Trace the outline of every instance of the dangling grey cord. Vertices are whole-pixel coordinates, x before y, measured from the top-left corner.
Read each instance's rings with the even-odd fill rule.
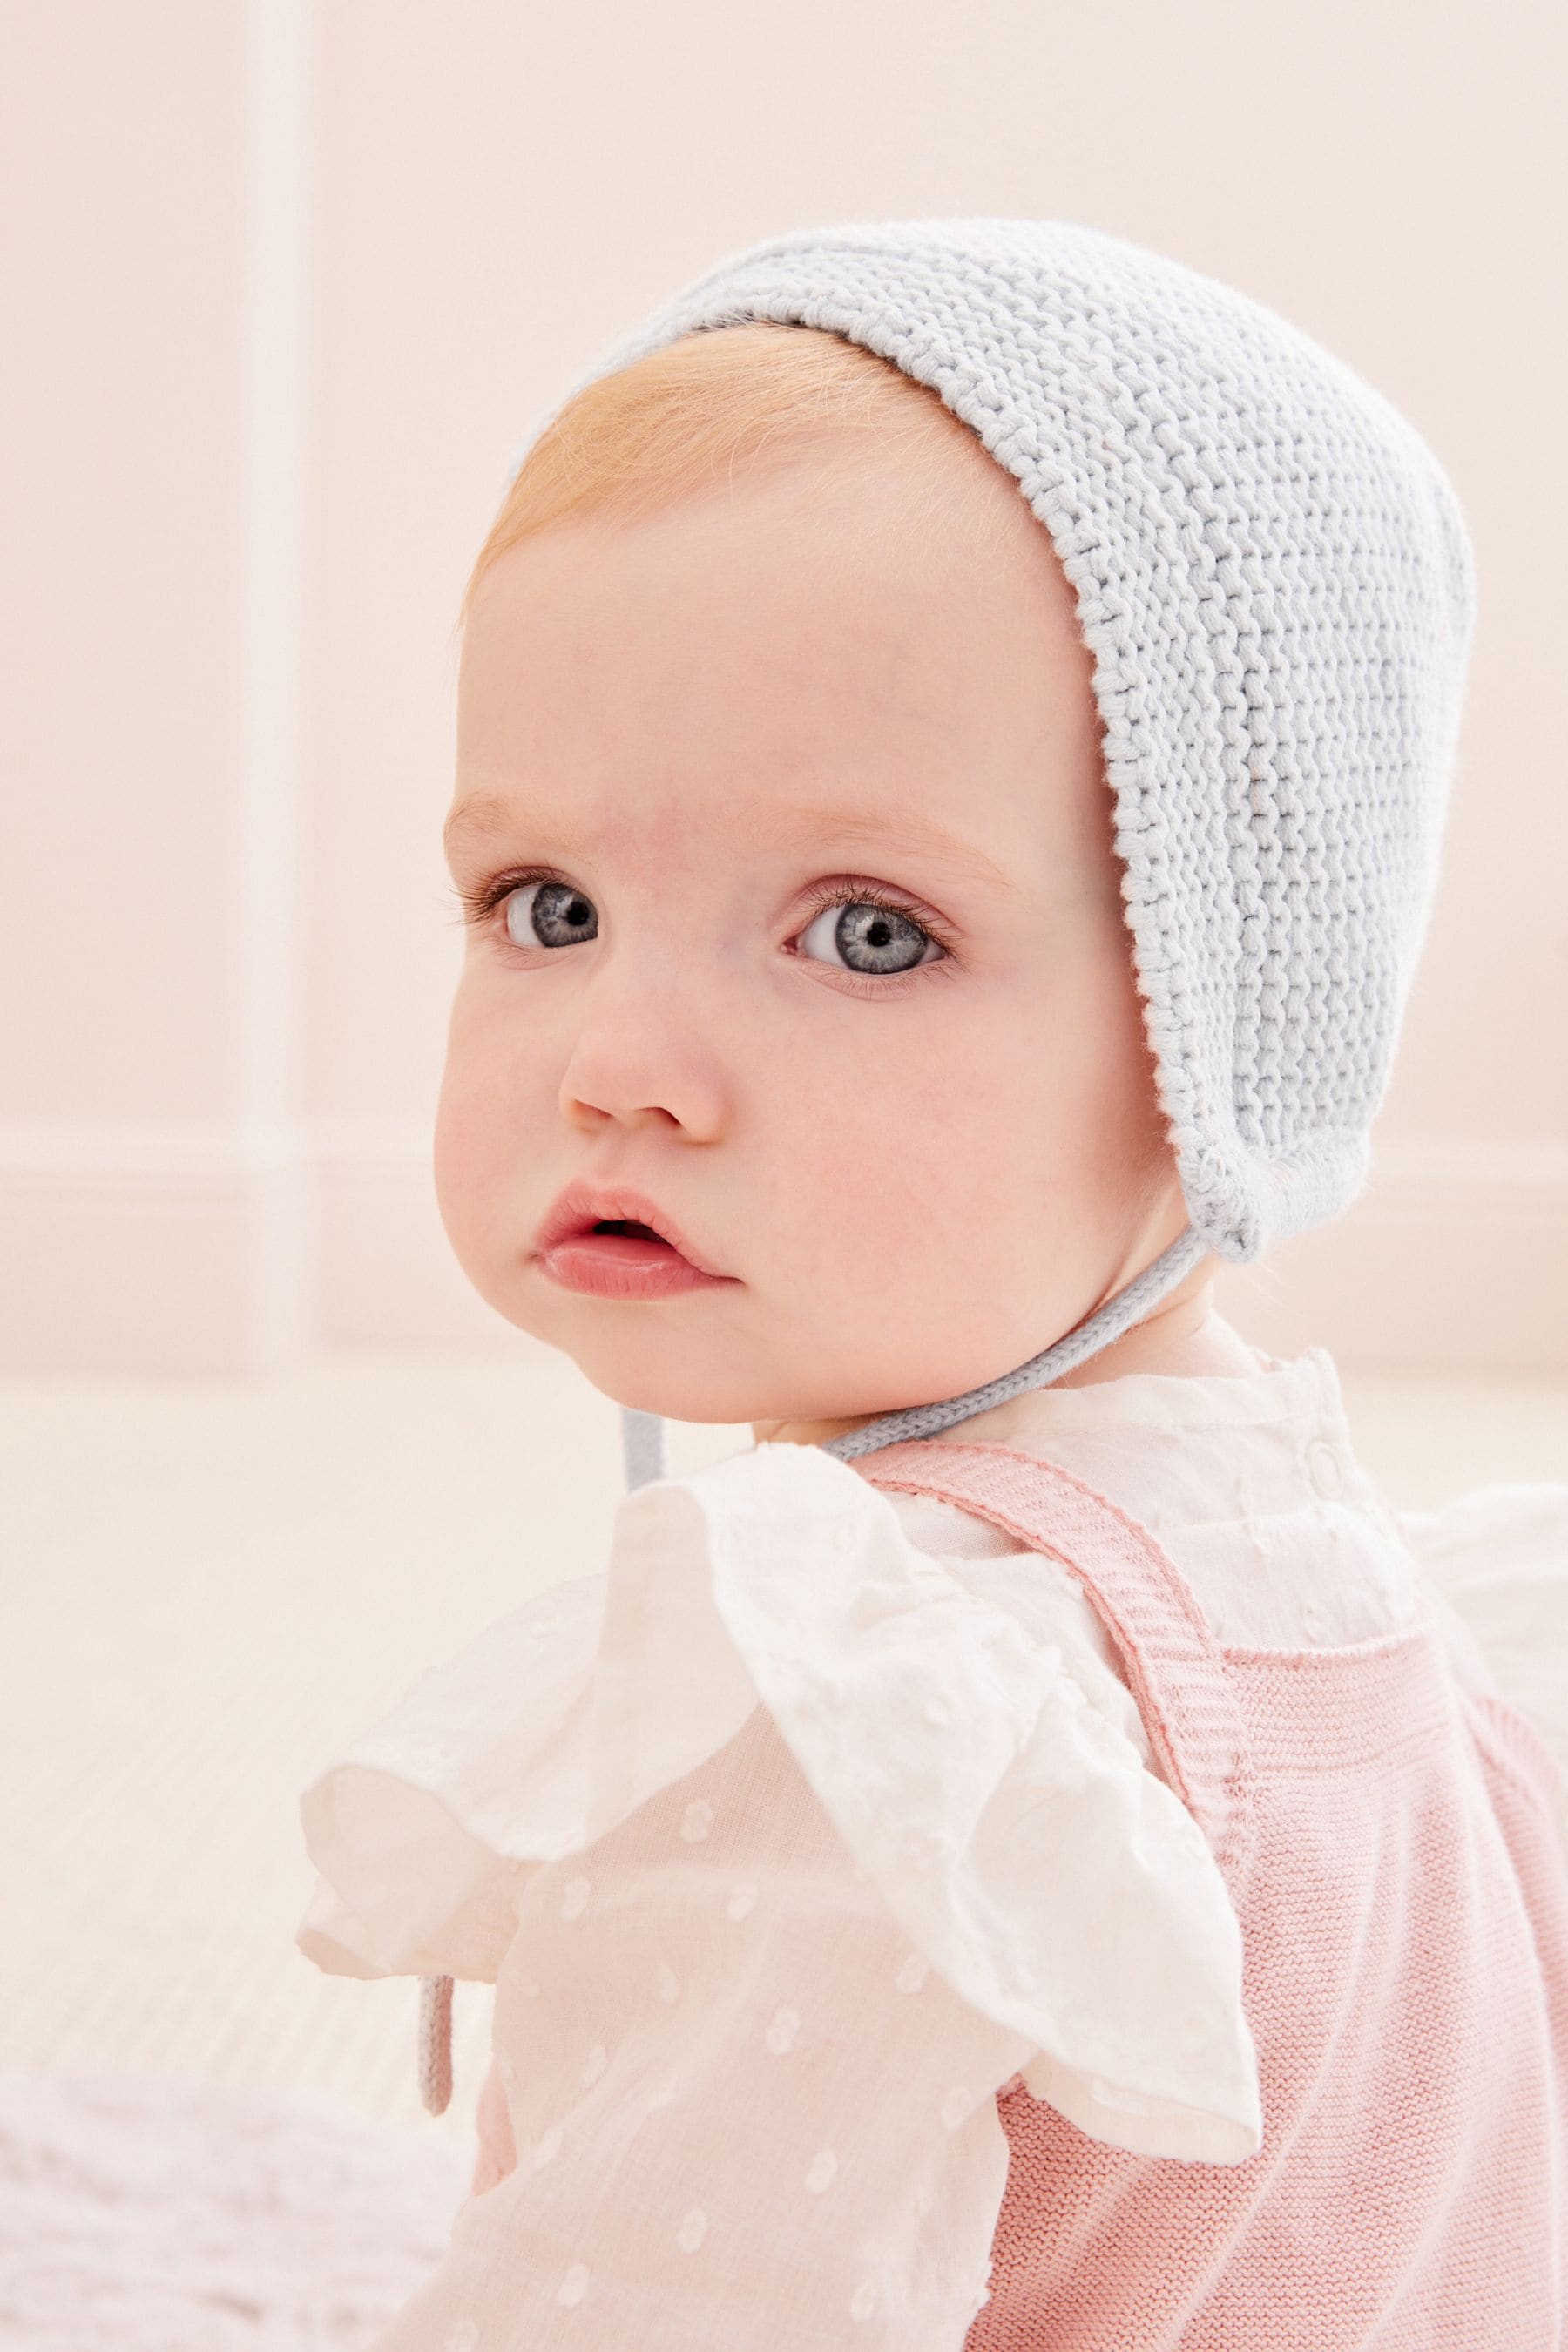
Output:
[[[451,2028],[454,1979],[448,1976],[421,1978],[417,2045],[417,2068],[421,2099],[426,2110],[435,2116],[444,2114],[449,2105],[452,2091]],[[659,1415],[622,1408],[621,1425],[626,1485],[628,1492],[667,1475],[665,1423]]]

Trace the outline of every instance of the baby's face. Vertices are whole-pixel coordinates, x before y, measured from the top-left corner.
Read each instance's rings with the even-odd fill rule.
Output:
[[[507,1319],[563,1350],[615,1401],[692,1422],[835,1424],[970,1390],[1041,1350],[1138,1271],[1184,1223],[1145,1045],[1120,895],[1089,656],[1048,537],[986,454],[944,438],[902,455],[805,455],[632,524],[606,519],[564,523],[509,551],[477,592],[461,662],[451,872],[468,900],[492,904],[468,929],[437,1118],[436,1183],[449,1240],[477,1290]],[[541,1257],[536,1236],[565,1186],[634,1187],[718,1279],[651,1296],[603,1296],[616,1256],[658,1255],[633,1241]]]

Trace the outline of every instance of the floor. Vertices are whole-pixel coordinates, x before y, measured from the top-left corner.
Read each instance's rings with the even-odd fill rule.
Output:
[[[310,2084],[383,2121],[421,2122],[415,2072],[416,1983],[324,1979],[292,1945],[311,1878],[298,1830],[298,1792],[416,1676],[533,1592],[603,1558],[621,1484],[617,1413],[561,1359],[531,1344],[502,1360],[340,1354],[259,1381],[62,1379],[0,1381],[0,1871],[12,1895],[0,1955],[0,2068],[113,2068],[234,2084]],[[1568,1385],[1458,1384],[1341,1373],[1349,1418],[1363,1462],[1397,1505],[1427,1508],[1491,1479],[1568,1480]],[[456,1987],[453,2105],[434,2128],[468,2142],[489,2032],[487,1987]],[[672,1429],[671,1469],[685,1472],[751,1441],[746,1429]]]

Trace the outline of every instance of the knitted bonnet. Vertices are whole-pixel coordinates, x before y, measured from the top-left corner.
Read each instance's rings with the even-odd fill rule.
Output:
[[[1345,1210],[1365,1181],[1370,1140],[1432,904],[1476,606],[1472,552],[1455,489],[1418,431],[1351,367],[1265,305],[1185,265],[1086,225],[1056,219],[962,217],[858,223],[775,236],[739,251],[676,294],[579,379],[538,430],[585,386],[689,332],[763,320],[837,331],[930,387],[1017,481],[1070,581],[1089,653],[1137,988],[1189,1223],[1177,1240],[1121,1291],[1025,1364],[969,1392],[887,1413],[824,1449],[844,1460],[942,1428],[1025,1389],[1051,1382],[1140,1321],[1206,1252],[1236,1264]],[[439,2112],[449,2091],[449,1980],[426,1979],[420,2036],[426,2103]],[[622,1423],[628,1486],[664,1474],[663,1421],[626,1410]]]

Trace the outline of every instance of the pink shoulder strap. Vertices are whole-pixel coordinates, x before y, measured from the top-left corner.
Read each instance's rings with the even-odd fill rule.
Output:
[[[923,1439],[886,1446],[850,1464],[874,1486],[949,1501],[1058,1561],[1074,1576],[1121,1652],[1159,1771],[1199,1822],[1235,1899],[1246,1885],[1255,1834],[1255,1784],[1246,1724],[1220,1652],[1189,1584],[1150,1531],[1104,1496],[1056,1464],[1006,1447]]]

